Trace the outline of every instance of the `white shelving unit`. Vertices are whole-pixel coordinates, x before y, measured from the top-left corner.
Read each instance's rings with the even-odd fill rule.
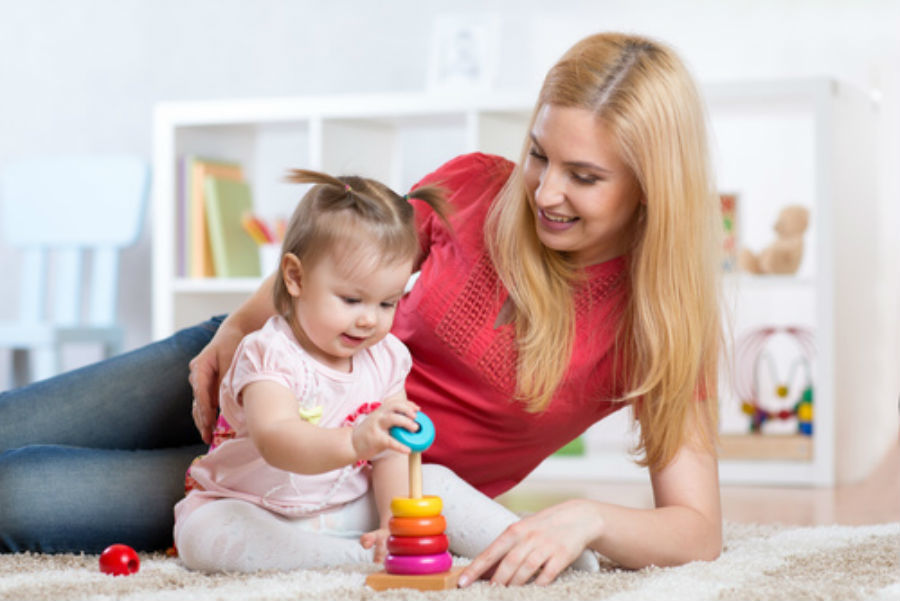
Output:
[[[736,305],[735,330],[765,321],[803,322],[816,332],[817,355],[814,367],[815,418],[811,461],[722,461],[722,481],[826,485],[845,478],[835,470],[835,444],[857,444],[854,433],[842,429],[853,410],[836,401],[849,404],[854,395],[871,392],[871,357],[866,356],[865,339],[871,332],[875,307],[874,289],[859,266],[869,264],[876,253],[875,230],[868,215],[874,214],[875,192],[870,155],[875,111],[863,93],[826,79],[715,84],[704,87],[713,133],[712,147],[721,189],[739,195],[742,242],[758,251],[772,239],[771,226],[781,205],[799,203],[810,207],[813,221],[806,235],[806,258],[797,276],[774,278],[731,277],[727,283]],[[193,279],[176,277],[176,237],[177,161],[185,153],[241,161],[255,195],[256,210],[264,216],[289,215],[303,190],[280,182],[286,168],[305,167],[336,173],[354,172],[384,180],[397,190],[407,189],[419,178],[456,154],[477,150],[517,158],[533,104],[533,93],[506,93],[459,100],[420,94],[164,103],[156,107],[154,139],[153,332],[157,339],[216,313],[231,311],[259,285],[259,280]],[[547,459],[532,476],[538,478],[646,479],[646,472],[633,466],[624,450],[631,442],[626,415],[615,415],[586,433],[587,456]],[[736,420],[723,405],[723,425]],[[850,146],[858,152],[837,154]]]
[[[178,179],[177,159],[186,154],[225,158],[242,163],[254,193],[255,209],[264,216],[289,216],[304,188],[281,182],[286,170],[295,166],[335,173],[355,173],[383,180],[398,190],[405,189],[441,163],[458,154],[478,149],[511,157],[517,156],[530,111],[521,94],[499,94],[460,102],[446,97],[422,95],[380,95],[161,103],[155,109],[154,128],[153,337],[158,339],[216,313],[232,311],[259,283],[253,280],[193,279],[179,278],[176,271],[176,206]]]

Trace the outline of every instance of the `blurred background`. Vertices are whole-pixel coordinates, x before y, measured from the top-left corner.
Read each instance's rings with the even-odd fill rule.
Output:
[[[883,260],[872,268],[880,299],[881,340],[873,340],[889,364],[900,368],[900,323],[896,309],[900,285],[900,123],[900,2],[884,0],[804,0],[662,1],[559,0],[550,3],[531,0],[455,1],[245,0],[0,0],[0,163],[41,154],[127,152],[152,160],[153,110],[157,102],[170,101],[425,91],[435,78],[434,40],[449,17],[492,24],[491,54],[496,60],[487,82],[490,90],[536,90],[545,71],[567,47],[588,33],[617,29],[656,37],[677,49],[701,84],[779,78],[830,77],[862,90],[877,108],[875,166],[878,213],[870,216]],[[151,210],[149,202],[139,240],[122,254],[118,311],[127,350],[151,341]],[[20,256],[0,238],[0,264],[4,293],[0,297],[0,321],[14,318],[17,310],[16,286],[21,277]],[[76,346],[66,351],[64,368],[71,368],[99,358],[98,349]],[[9,353],[0,350],[0,390],[9,387]],[[891,378],[896,385],[900,369]]]

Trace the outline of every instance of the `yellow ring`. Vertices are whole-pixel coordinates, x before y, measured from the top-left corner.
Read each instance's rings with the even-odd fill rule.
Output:
[[[393,516],[398,517],[432,517],[440,515],[442,510],[442,501],[440,497],[436,496],[425,496],[421,498],[410,498],[396,497],[391,500],[391,511]]]

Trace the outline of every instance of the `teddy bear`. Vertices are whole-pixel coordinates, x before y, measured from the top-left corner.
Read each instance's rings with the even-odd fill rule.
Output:
[[[809,211],[806,207],[799,205],[792,205],[783,208],[780,212],[774,227],[777,236],[776,240],[757,254],[747,249],[742,249],[739,258],[739,267],[746,272],[756,274],[792,274],[796,272],[801,262],[803,255],[803,235],[809,225]]]

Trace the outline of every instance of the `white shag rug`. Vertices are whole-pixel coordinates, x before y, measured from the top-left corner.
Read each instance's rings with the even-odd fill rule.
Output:
[[[359,565],[327,570],[302,570],[286,573],[231,574],[209,575],[187,571],[178,560],[158,554],[141,554],[141,570],[132,576],[112,577],[99,572],[97,555],[0,554],[0,600],[31,601],[58,600],[184,601],[305,600],[492,600],[538,601],[551,600],[601,600],[630,601],[648,599],[698,601],[791,600],[900,600],[900,523],[867,526],[832,526],[811,528],[726,524],[724,553],[715,562],[697,562],[675,568],[650,568],[632,572],[606,565],[598,575],[567,571],[550,586],[494,587],[481,581],[466,589],[438,592],[399,590],[376,592],[364,586],[366,574],[379,568],[373,565]]]

